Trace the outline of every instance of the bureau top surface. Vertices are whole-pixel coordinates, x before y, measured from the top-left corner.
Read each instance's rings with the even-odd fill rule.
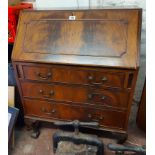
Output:
[[[35,10],[23,11],[20,15],[16,39],[14,46],[12,58],[15,61],[41,62],[45,63],[64,64],[80,65],[89,66],[96,66],[126,68],[137,68],[139,65],[139,46],[140,42],[141,22],[141,9],[102,9],[98,10],[39,10]]]

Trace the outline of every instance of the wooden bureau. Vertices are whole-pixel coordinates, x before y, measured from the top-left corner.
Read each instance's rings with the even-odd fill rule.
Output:
[[[101,9],[99,10],[51,10],[45,11],[43,10],[23,11],[20,16],[17,35],[13,50],[12,60],[24,110],[24,116],[29,119],[47,121],[51,122],[55,120],[63,120],[68,121],[72,120],[89,121],[97,121],[100,125],[100,129],[104,129],[120,133],[127,133],[128,122],[133,95],[136,82],[139,64],[139,50],[141,26],[141,9]]]

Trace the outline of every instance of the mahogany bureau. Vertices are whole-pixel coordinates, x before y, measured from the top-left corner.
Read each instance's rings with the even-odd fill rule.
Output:
[[[26,119],[38,120],[51,122],[55,120],[63,120],[68,121],[72,120],[89,121],[97,121],[100,125],[100,129],[126,134],[134,90],[136,82],[139,64],[139,52],[141,25],[141,16],[142,10],[138,8],[134,9],[110,9],[88,10],[25,10],[20,15],[16,39],[13,50],[12,61],[24,111],[24,115]]]

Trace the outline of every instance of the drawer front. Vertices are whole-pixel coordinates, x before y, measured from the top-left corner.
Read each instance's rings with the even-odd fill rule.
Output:
[[[51,67],[45,66],[47,67],[37,66],[39,67],[33,66],[22,66],[24,75],[24,78],[30,80],[46,81],[48,82],[52,81],[52,71]]]
[[[117,107],[122,108],[126,108],[128,104],[129,93],[125,91],[122,91],[114,89],[106,88],[108,89],[100,90],[92,89],[91,87],[81,86],[63,85],[49,84],[41,83],[21,82],[21,84],[23,92],[23,96],[26,97],[34,98],[45,99],[53,100],[61,102],[61,101],[70,102],[73,104],[73,102],[79,104],[93,104],[101,106]]]
[[[44,101],[34,100],[25,99],[24,101],[25,109],[25,115],[28,116],[34,116],[48,119],[52,118],[54,119],[67,120],[71,120],[90,121],[94,121],[99,122],[101,126],[104,126],[114,128],[120,128],[120,129],[124,127],[126,113],[124,112],[114,111],[102,109],[97,109],[88,107],[63,104],[61,103],[57,103]]]
[[[82,84],[89,85],[100,86],[102,85],[116,87],[123,87],[124,85],[125,77],[125,73],[121,72],[109,71],[102,69],[92,70],[84,68],[72,67],[59,67],[50,65],[42,66],[44,65],[29,66],[23,65],[22,69],[23,67],[24,78],[29,80],[33,80],[49,82],[71,83],[74,84]]]

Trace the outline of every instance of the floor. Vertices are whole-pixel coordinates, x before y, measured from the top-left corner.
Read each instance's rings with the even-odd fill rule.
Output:
[[[53,129],[51,128],[46,125],[42,125],[41,129],[41,133],[38,139],[32,139],[30,136],[31,131],[27,131],[25,127],[21,128],[16,128],[15,131],[15,145],[14,149],[9,149],[9,155],[54,155],[52,145],[52,136],[55,131],[56,133],[56,129]],[[136,103],[134,104],[133,104],[131,113],[130,118],[128,132],[128,138],[126,142],[125,141],[125,145],[134,145],[138,146],[145,145],[146,140],[145,137],[145,132],[144,132],[137,127],[135,121],[136,121],[136,117],[137,107]],[[102,138],[103,141],[105,145],[105,155],[112,155],[115,153],[110,151],[106,148],[106,146],[109,142],[110,143],[116,144],[115,140],[110,139],[106,138]]]

